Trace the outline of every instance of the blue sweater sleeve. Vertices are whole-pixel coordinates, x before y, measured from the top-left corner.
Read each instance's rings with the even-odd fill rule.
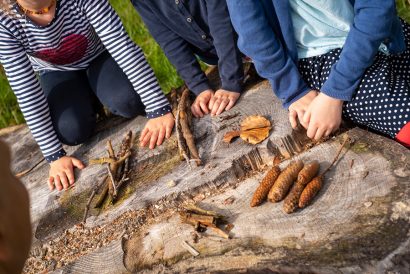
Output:
[[[276,36],[271,26],[270,26],[263,7],[260,1],[252,0],[227,0],[232,23],[239,36],[238,43],[239,48],[248,56],[252,58],[258,73],[263,77],[269,80],[276,95],[283,103],[284,107],[288,108],[290,104],[299,99],[310,90],[303,80],[296,65],[283,48],[280,41]]]
[[[219,61],[218,62],[218,66],[222,84],[222,88],[229,91],[241,92],[243,79],[243,71],[241,54],[236,45],[237,43],[237,38],[231,23],[227,7],[225,1],[217,0],[209,0],[207,3],[208,19],[210,31],[213,38],[213,42],[216,49]]]
[[[329,77],[322,87],[321,92],[338,99],[349,101],[352,97],[366,70],[372,63],[381,43],[388,37],[389,37],[393,22],[396,16],[395,5],[395,0],[356,0],[354,4],[354,9],[355,15],[353,24],[347,38],[339,60],[332,68]]]
[[[201,69],[199,64],[195,56],[188,43],[181,37],[168,28],[153,12],[150,7],[150,1],[145,1],[139,0],[137,1],[132,1],[134,6],[142,18],[145,24],[153,37],[161,47],[167,57],[174,66],[179,74],[184,80],[189,88],[191,90],[197,95],[203,91],[211,88],[207,78]]]

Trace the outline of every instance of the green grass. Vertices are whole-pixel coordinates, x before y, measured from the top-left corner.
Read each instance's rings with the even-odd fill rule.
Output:
[[[174,68],[165,57],[160,48],[151,37],[141,20],[129,1],[123,0],[109,0],[119,14],[130,37],[140,46],[141,46],[148,60],[156,75],[163,90],[167,92],[173,87],[177,87],[181,85],[182,81],[177,75]],[[15,97],[8,84],[7,80],[2,71],[0,71],[0,128],[18,124],[25,122],[18,107]],[[397,0],[397,8],[400,16],[410,22],[410,0]]]

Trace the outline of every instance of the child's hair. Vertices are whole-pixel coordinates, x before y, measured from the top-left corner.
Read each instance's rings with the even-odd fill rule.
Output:
[[[11,9],[12,5],[14,5],[16,1],[17,0],[0,0],[0,10],[6,13],[6,14],[10,14],[11,13]]]

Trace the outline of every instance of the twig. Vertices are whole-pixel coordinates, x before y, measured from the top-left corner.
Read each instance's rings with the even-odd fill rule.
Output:
[[[94,208],[100,208],[102,205],[107,195],[108,194],[110,181],[109,180],[107,175],[104,180],[105,186],[104,184],[104,188],[95,205]]]
[[[42,163],[45,159],[46,158],[43,158],[40,160],[31,167],[28,169],[23,171],[16,174],[15,175],[16,178],[21,178],[25,175],[29,173]]]
[[[191,211],[195,213],[204,215],[211,216],[221,219],[223,218],[223,216],[214,211],[205,210],[201,208],[194,204],[189,204],[185,206],[184,205],[184,209]]]
[[[110,158],[114,159],[116,158],[115,155],[111,140],[108,140],[107,143],[107,150]]]
[[[107,177],[108,176],[105,176],[102,181],[102,183],[98,184],[96,188],[94,188],[88,200],[86,205],[82,222],[85,223],[87,218],[89,209],[92,201],[97,192],[101,187],[101,186],[104,182]]]
[[[101,157],[103,158],[91,159],[89,160],[89,164],[92,165],[101,164],[99,165],[104,164],[109,163],[107,164],[112,164],[116,162],[116,160],[110,157]]]
[[[96,194],[96,190],[94,189],[91,194],[86,205],[83,218],[82,222],[85,223],[86,223],[86,221],[88,214],[89,208],[93,198],[94,198],[95,194]]]
[[[176,126],[176,130],[177,140],[178,144],[179,154],[183,156],[187,163],[190,168],[191,170],[192,168],[192,167],[190,163],[190,159],[189,159],[185,143],[183,139],[182,138],[180,123],[180,114],[179,110],[177,110],[176,115],[176,123],[175,121]]]
[[[110,165],[106,165],[107,170],[108,172],[109,178],[110,178],[113,191],[113,193],[116,192],[116,187],[114,178],[113,173],[110,167]]]
[[[217,234],[222,237],[226,239],[230,239],[230,237],[229,233],[226,232],[219,228],[215,225],[210,225],[212,226],[206,226],[215,232]]]
[[[188,88],[185,88],[182,93],[181,98],[178,105],[178,110],[179,122],[181,126],[181,130],[189,151],[191,157],[196,160],[197,167],[198,165],[199,167],[202,163],[200,159],[198,151],[195,144],[194,138],[190,129],[189,124],[188,117],[186,109],[187,101],[189,96],[189,92],[190,92]]]
[[[338,159],[340,154],[343,149],[345,145],[348,142],[349,138],[349,137],[346,133],[344,136],[344,140],[334,158],[331,164],[324,170],[320,176],[322,176],[322,177],[328,172]]]
[[[195,256],[195,257],[199,255],[199,252],[196,250],[185,241],[182,241],[181,244],[182,247],[186,249],[190,254],[191,252],[191,255]]]

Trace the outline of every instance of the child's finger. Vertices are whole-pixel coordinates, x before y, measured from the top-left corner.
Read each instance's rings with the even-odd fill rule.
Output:
[[[198,115],[194,106],[196,105],[192,104],[191,107],[191,111],[194,116],[194,117],[198,118]]]
[[[200,101],[200,105],[201,109],[205,114],[209,114],[209,110],[205,102],[204,101]]]
[[[65,172],[60,172],[62,173],[59,173],[60,180],[62,185],[63,185],[64,189],[68,189],[69,185],[69,183]]]
[[[304,122],[305,111],[301,110],[296,110],[297,116],[299,121],[302,126],[306,129],[308,128],[308,124]]]
[[[208,106],[209,110],[212,110],[214,106],[215,102],[216,101],[218,97],[214,96],[213,95],[209,101]]]
[[[170,138],[172,132],[173,126],[172,124],[168,124],[166,127],[166,137],[167,139]]]
[[[149,141],[151,137],[152,133],[150,130],[145,136],[143,140],[142,140],[140,145],[143,147],[145,147]]]
[[[325,132],[325,135],[324,136],[326,137],[330,135],[333,131],[329,129]]]
[[[144,139],[146,135],[149,131],[149,130],[146,126],[141,133],[140,136],[140,142]]]
[[[160,131],[159,132],[158,138],[156,144],[157,146],[161,145],[165,137],[165,133],[166,131],[164,127],[161,127]]]
[[[48,180],[48,184],[50,191],[54,190],[54,186],[55,188],[54,183],[54,177],[50,176]]]
[[[66,170],[65,172],[70,186],[74,184],[75,178],[74,179],[74,174],[73,170]]]
[[[225,110],[229,110],[233,107],[236,102],[236,99],[232,98],[230,98],[229,102],[225,109]]]
[[[159,132],[157,129],[156,132],[155,130],[151,136],[149,147],[150,149],[154,149],[155,147],[156,142],[158,138]]]
[[[61,183],[60,178],[57,174],[54,178],[55,185],[58,191],[60,191],[64,188],[63,187]]]
[[[73,158],[72,161],[73,165],[78,168],[81,169],[83,169],[85,167],[83,163],[81,163],[83,162],[75,158]]]
[[[221,103],[221,99],[222,100],[219,96],[215,101],[215,102],[211,111],[211,114],[214,115],[215,115]]]
[[[316,125],[313,124],[315,123],[309,123],[309,125],[307,131],[307,136],[312,139],[315,137],[317,129],[318,129]]]
[[[315,139],[317,141],[319,140],[324,136],[325,130],[324,128],[318,128],[315,134],[314,140]]]
[[[193,108],[194,106],[195,111],[197,115],[196,117],[198,118],[199,117],[203,117],[203,114],[200,109],[199,104],[198,102],[195,102]]]
[[[311,113],[309,110],[305,112],[303,118],[303,122],[307,125],[309,125],[311,117]]]
[[[290,111],[289,109],[289,120],[292,128],[295,129],[296,129],[297,125],[297,112],[295,110],[291,109]]]
[[[221,104],[220,104],[218,109],[216,113],[216,115],[218,115],[222,113],[225,109],[225,108],[228,104],[229,103],[229,99],[225,97],[225,98],[222,99]]]

